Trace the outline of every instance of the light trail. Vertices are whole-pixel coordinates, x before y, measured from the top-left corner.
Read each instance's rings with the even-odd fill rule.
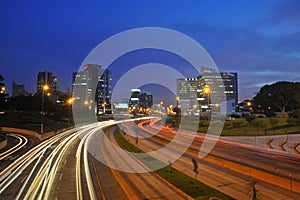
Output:
[[[71,134],[73,130],[69,130],[53,137],[41,143],[34,147],[16,160],[13,163],[0,173],[1,180],[0,187],[0,194],[18,177],[21,173],[43,153],[43,150],[48,148],[57,142],[61,139],[66,135]]]
[[[21,149],[28,143],[28,139],[22,135],[16,134],[11,134],[13,133],[7,135],[9,135],[9,136],[17,138],[19,141],[19,143],[14,146],[6,151],[0,154],[0,161],[4,159],[17,151]]]
[[[17,159],[4,170],[0,174],[0,194],[3,194],[4,191],[16,181],[18,177],[23,176],[22,183],[13,191],[17,191],[14,199],[46,199],[53,198],[51,193],[56,191],[55,184],[58,176],[58,172],[62,167],[65,159],[70,149],[76,148],[76,158],[75,162],[76,176],[76,196],[79,200],[83,199],[83,189],[82,185],[83,183],[87,184],[88,194],[90,199],[96,199],[97,197],[94,186],[92,175],[90,169],[88,158],[88,150],[89,142],[94,134],[101,129],[119,123],[119,121],[108,121],[104,122],[99,122],[82,126],[64,131],[42,142],[28,151]],[[80,139],[78,146],[74,144]],[[84,166],[84,174],[80,171]],[[86,182],[84,182],[82,174],[86,180]],[[126,121],[134,121],[139,119],[131,120]],[[127,120],[122,120],[123,122]]]

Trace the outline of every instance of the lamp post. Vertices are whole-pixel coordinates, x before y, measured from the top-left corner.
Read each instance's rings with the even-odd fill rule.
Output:
[[[41,121],[41,134],[45,133],[44,132],[44,109],[45,97],[45,93],[49,90],[49,86],[46,84],[45,84],[42,89],[42,105],[41,112],[42,116]]]
[[[103,102],[102,105],[103,110],[103,114],[105,114],[106,110],[106,102]]]
[[[6,89],[5,86],[2,86],[0,92],[2,95],[4,93]]]
[[[208,108],[209,110],[210,98],[210,94],[211,90],[209,86],[210,85],[205,85],[203,88],[203,93],[207,95],[207,100]]]
[[[75,98],[71,97],[67,100],[68,108],[68,124],[70,125],[71,110],[71,107],[73,103],[74,99]]]

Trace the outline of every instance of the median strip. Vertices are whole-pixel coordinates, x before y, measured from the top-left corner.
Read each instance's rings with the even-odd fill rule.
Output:
[[[173,185],[174,186],[180,190],[194,198],[201,199],[208,199],[212,197],[216,197],[222,199],[234,199],[210,187],[199,181],[184,174],[170,166],[168,166],[161,169],[154,171],[158,176],[162,177],[169,186]],[[119,131],[115,131],[115,136],[116,140],[122,148],[130,152],[139,153],[146,153],[125,139]],[[154,158],[153,159],[154,162],[162,162]],[[150,164],[148,163],[144,163],[150,168],[152,167],[146,164]]]

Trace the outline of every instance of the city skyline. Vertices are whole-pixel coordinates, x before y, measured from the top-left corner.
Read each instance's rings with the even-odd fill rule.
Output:
[[[178,1],[174,2],[167,2],[154,1],[150,3],[146,2],[119,2],[118,6],[110,2],[100,2],[94,5],[79,3],[70,4],[55,1],[50,3],[41,2],[1,1],[1,26],[6,28],[0,34],[2,41],[0,48],[1,66],[8,92],[11,94],[12,82],[14,81],[18,84],[25,84],[25,89],[31,93],[35,92],[35,83],[38,72],[47,70],[53,72],[60,80],[60,87],[62,91],[67,91],[68,86],[71,90],[72,72],[78,70],[87,54],[98,44],[109,37],[120,32],[133,28],[148,26],[166,27],[184,33],[197,41],[204,47],[214,60],[221,71],[231,71],[239,73],[239,87],[240,101],[254,96],[264,84],[270,84],[279,81],[300,81],[299,73],[300,55],[299,48],[300,36],[300,28],[298,23],[300,15],[297,11],[300,5],[298,1],[279,1],[236,1],[224,2],[220,1],[210,2],[202,1],[189,4]],[[113,81],[117,80],[129,68],[145,62],[152,61],[163,62],[175,68],[184,68],[186,63],[163,53],[151,52],[138,52],[134,54],[125,56],[121,62],[117,60],[113,65]],[[188,73],[190,77],[198,76],[196,74]],[[12,15],[8,13],[17,13]],[[144,57],[147,53],[148,57]]]

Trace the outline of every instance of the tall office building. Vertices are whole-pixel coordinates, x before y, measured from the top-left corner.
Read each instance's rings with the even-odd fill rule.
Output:
[[[198,104],[197,103],[197,99],[199,90],[199,82],[198,78],[184,78],[182,79],[177,79],[177,96],[179,97],[182,108],[189,112],[190,111],[193,109],[194,105]]]
[[[238,104],[238,90],[237,73],[233,72],[224,72],[218,73],[216,70],[205,67],[202,67],[201,70],[202,74],[196,78],[192,78],[180,79],[177,80],[177,95],[179,96],[181,104],[184,104],[184,108],[192,110],[192,107],[195,106],[195,99],[200,108],[200,110],[205,111],[209,110],[214,107],[215,108],[221,105],[222,102],[227,101],[232,102],[231,108],[232,106],[231,112],[235,112],[236,105]]]
[[[39,72],[37,78],[37,93],[42,93],[44,84],[49,86],[49,92],[52,94],[56,94],[54,93],[58,92],[59,87],[58,78],[51,72],[46,71],[44,72]]]
[[[111,71],[107,70],[101,70],[102,73],[100,73],[101,75],[97,85],[96,94],[97,108],[98,114],[107,113],[111,113],[111,100],[112,90],[111,81],[112,83]]]
[[[235,100],[235,106],[239,105],[238,104],[238,78],[237,73],[233,72],[222,72],[221,75],[222,78],[224,83],[226,98],[226,100]]]
[[[83,71],[79,71],[81,72],[73,72],[72,79],[72,84],[73,98],[76,100],[81,100],[85,101],[86,99],[87,86],[87,82],[86,73]]]
[[[86,100],[90,101],[88,102],[96,101],[96,94],[98,83],[100,80],[101,79],[100,74],[101,66],[99,65],[92,64],[88,64],[84,66],[84,71],[86,75],[87,81],[87,98]]]
[[[83,104],[90,107],[91,109],[95,109],[97,114],[111,113],[111,99],[112,89],[111,85],[112,79],[110,70],[103,70],[100,65],[90,64],[84,65],[84,71],[74,72],[73,75],[72,87],[73,93],[73,97],[78,100],[76,104]]]
[[[147,111],[145,110],[149,110],[152,107],[153,103],[153,95],[149,93],[142,93],[140,89],[132,89],[131,92],[131,96],[128,103],[129,113],[137,114],[140,113],[140,114],[144,113],[144,115]]]
[[[209,71],[210,72],[204,73],[198,77],[200,84],[200,92],[199,96],[203,98],[200,99],[202,100],[202,104],[206,104],[203,102],[209,102],[208,98],[212,96],[213,96],[215,102],[219,103],[220,104],[224,100],[233,102],[232,108],[232,112],[235,112],[235,109],[238,104],[238,90],[237,73],[233,72],[221,72],[221,73]],[[204,93],[203,88],[208,87],[209,87],[209,95]],[[222,91],[225,95],[225,100],[224,97],[218,93]]]
[[[139,100],[141,92],[141,90],[139,89],[131,89],[131,95],[128,103],[128,107],[131,108],[138,108],[139,106]]]
[[[151,108],[153,104],[153,95],[149,93],[141,93],[139,98],[140,104],[140,106],[144,109]]]

